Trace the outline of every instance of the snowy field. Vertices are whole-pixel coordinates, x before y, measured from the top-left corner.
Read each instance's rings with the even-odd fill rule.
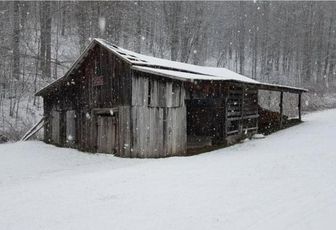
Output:
[[[103,154],[89,154],[69,149],[59,148],[39,142],[31,142],[0,145],[0,230],[17,229],[63,229],[147,229],[159,230],[166,229],[266,229],[336,229],[336,109],[311,114],[304,117],[305,123],[279,132],[263,139],[253,140],[228,148],[190,157],[179,157],[163,159],[123,159]]]

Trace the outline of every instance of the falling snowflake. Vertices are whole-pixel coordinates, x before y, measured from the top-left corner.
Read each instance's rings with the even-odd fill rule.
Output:
[[[100,17],[99,20],[99,28],[102,34],[103,33],[104,33],[106,25],[106,22],[105,17]]]
[[[306,107],[307,106],[309,105],[309,101],[307,99],[305,102]]]

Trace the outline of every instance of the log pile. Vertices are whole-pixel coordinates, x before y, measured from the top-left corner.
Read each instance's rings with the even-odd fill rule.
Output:
[[[280,116],[281,116],[279,112],[276,112],[265,109],[259,106],[258,111],[259,115],[258,122],[259,132],[267,135],[271,133],[281,129],[280,126]],[[283,124],[286,125],[288,118],[287,116],[283,115],[282,118]]]

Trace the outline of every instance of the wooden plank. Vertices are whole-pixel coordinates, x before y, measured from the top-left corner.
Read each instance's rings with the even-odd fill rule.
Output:
[[[177,116],[176,118],[177,113],[177,109],[173,108],[170,108],[171,114],[172,123],[171,121],[172,134],[171,132],[172,138],[172,153],[170,154],[175,155],[176,153],[176,149],[178,141],[176,140],[178,137],[177,133],[179,130],[178,131]]]
[[[301,106],[302,108],[301,103],[301,93],[299,93],[298,96],[298,107],[299,121],[303,120],[302,119],[301,110],[302,109]]]
[[[228,134],[228,88],[223,89],[225,90],[224,95],[224,107],[225,105],[224,114],[224,130],[223,128],[224,134],[224,138],[226,138]]]
[[[119,120],[118,125],[119,137],[119,141],[118,152],[117,154],[122,157],[124,157],[124,142],[125,144],[124,137],[124,130],[125,132],[124,125],[124,117],[123,108],[121,105],[119,108]]]
[[[137,112],[139,107],[137,106],[132,106],[131,110],[132,114],[132,130],[133,134],[132,139],[132,147],[131,156],[134,157],[138,157],[139,149],[139,141],[138,135],[139,137],[138,120],[138,114]]]
[[[280,109],[280,128],[284,127],[283,126],[283,93],[281,90],[280,95],[280,101],[279,105]]]
[[[20,140],[21,141],[25,141],[27,140],[42,128],[45,124],[45,117],[42,117],[33,127],[26,132]]]
[[[132,82],[132,105],[135,106],[133,105],[138,105],[138,87],[139,89],[138,84],[139,80],[138,77],[133,77]]]
[[[107,116],[104,118],[106,121],[106,147],[107,153],[113,153],[112,149],[113,149],[112,131],[113,130],[112,126],[113,126],[112,122],[112,118],[111,116]]]
[[[170,156],[172,153],[172,119],[171,112],[169,108],[166,108],[166,119],[167,123],[166,130],[167,137],[166,135],[167,151],[167,155],[165,156]]]
[[[186,92],[186,90],[184,84],[182,84],[180,88],[180,102],[179,106],[185,107]],[[185,109],[187,108],[183,108]]]
[[[148,106],[148,98],[149,88],[148,90],[149,84],[149,78],[145,77],[143,78],[142,79],[142,85],[143,89],[142,90],[143,92],[142,97],[142,101],[141,105],[146,106]]]
[[[72,146],[75,144],[76,138],[76,124],[75,119],[76,115],[75,110],[68,110],[70,111],[66,111],[66,141],[67,145]]]
[[[130,126],[130,107],[128,106],[124,106],[124,118],[125,136],[124,148],[125,150],[125,157],[129,157],[130,155],[131,144],[130,137],[131,139]]]
[[[102,135],[102,120],[100,116],[97,119],[97,152],[101,152],[102,150],[101,151],[102,141],[101,137]]]
[[[244,101],[245,95],[244,91],[245,93],[245,88],[243,88],[242,91],[241,98],[242,96],[241,101],[241,119],[238,125],[239,127],[239,134],[242,134],[243,132],[243,128],[242,119],[244,115]]]
[[[143,118],[143,122],[144,126],[143,129],[144,133],[143,138],[143,144],[142,153],[145,158],[151,153],[147,152],[149,151],[150,139],[150,112],[149,108],[145,107],[144,106]]]
[[[164,148],[163,143],[164,145],[163,136],[163,109],[161,108],[157,108],[157,118],[158,124],[156,132],[157,140],[157,154],[160,155],[164,153]]]
[[[155,107],[159,106],[159,102],[158,100],[159,96],[158,89],[158,82],[155,80],[151,79],[149,80],[150,82],[150,88],[151,96],[150,94],[151,101],[150,106]]]
[[[166,82],[165,87],[166,88],[165,91],[165,98],[166,102],[161,106],[172,107],[173,107],[173,84],[170,80],[170,82]]]
[[[183,100],[182,104],[183,103],[180,116],[179,116],[181,119],[181,136],[182,134],[181,141],[182,141],[181,148],[181,154],[185,154],[187,150],[187,113],[186,106],[184,106],[184,96],[182,96]],[[180,94],[182,95],[184,94]]]
[[[139,138],[140,142],[140,146],[139,144],[140,150],[139,155],[140,157],[144,157],[144,150],[146,142],[146,128],[147,124],[145,122],[144,117],[148,115],[147,112],[145,115],[145,111],[143,107],[139,107],[139,114],[138,112],[139,120],[139,124],[138,128],[140,132]]]
[[[167,107],[167,83],[162,81],[158,81],[158,106],[161,107]]]
[[[52,112],[52,142],[56,144],[60,144],[60,113],[54,110]]]

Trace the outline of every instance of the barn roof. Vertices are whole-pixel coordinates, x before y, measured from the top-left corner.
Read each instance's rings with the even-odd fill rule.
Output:
[[[131,69],[142,72],[148,73],[182,81],[227,81],[255,85],[260,89],[291,92],[298,93],[306,92],[306,89],[294,87],[275,84],[263,83],[252,79],[227,69],[214,67],[201,66],[184,63],[158,58],[137,53],[121,48],[102,39],[95,38],[92,41],[64,76],[51,83],[36,93],[37,96],[41,96],[53,88],[58,86],[68,80],[69,75],[76,69],[77,69],[90,50],[97,44],[103,46],[123,60],[131,65]]]

